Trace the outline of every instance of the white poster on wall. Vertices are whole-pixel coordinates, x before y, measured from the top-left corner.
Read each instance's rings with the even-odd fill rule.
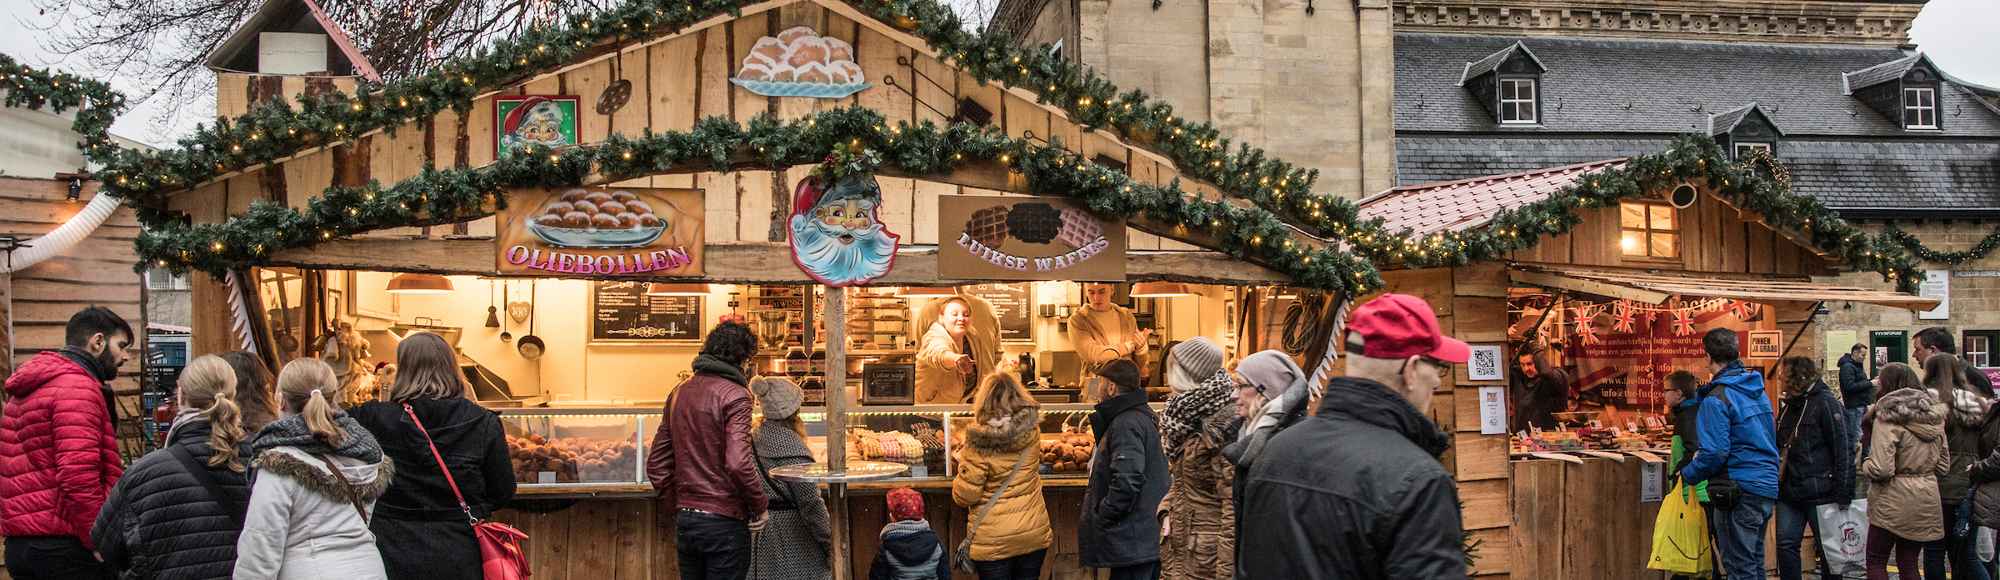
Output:
[[[1500,386],[1483,386],[1479,388],[1480,407],[1481,434],[1507,434],[1506,399],[1506,387]]]
[[[1472,381],[1496,381],[1504,379],[1501,360],[1501,346],[1470,346],[1471,352],[1468,367],[1468,378]]]
[[[1926,298],[1935,298],[1941,301],[1938,307],[1932,310],[1919,313],[1919,319],[1926,320],[1947,320],[1950,316],[1950,286],[1951,272],[1947,270],[1926,270],[1926,279],[1920,284],[1919,295]]]
[[[1642,471],[1642,478],[1641,501],[1646,502],[1662,501],[1664,497],[1664,473],[1665,463],[1646,462],[1641,465]]]

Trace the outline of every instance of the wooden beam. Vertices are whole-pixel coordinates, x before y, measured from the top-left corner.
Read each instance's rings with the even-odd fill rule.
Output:
[[[1672,296],[1669,294],[1610,284],[1535,272],[1516,270],[1508,270],[1509,277],[1512,281],[1597,295],[1638,301],[1653,304],[1663,303]]]
[[[494,242],[490,239],[421,239],[363,238],[322,243],[312,247],[291,249],[274,255],[270,266],[316,269],[407,272],[487,276],[497,275]],[[1209,284],[1290,284],[1293,279],[1281,273],[1215,252],[1131,252],[1126,255],[1128,281],[1168,281]],[[787,243],[750,243],[708,244],[704,250],[704,276],[690,279],[718,283],[811,283],[793,261]],[[872,282],[872,286],[928,286],[951,285],[958,281],[937,277],[937,249],[933,247],[907,247],[897,255],[896,265],[887,275]],[[583,279],[615,279],[619,276],[568,276]]]

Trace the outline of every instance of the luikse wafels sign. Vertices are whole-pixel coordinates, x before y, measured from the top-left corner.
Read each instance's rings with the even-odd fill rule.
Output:
[[[1126,227],[1124,220],[1097,217],[1069,198],[1053,197],[947,195],[939,196],[939,248],[938,277],[946,279],[983,280],[1058,280],[1121,281],[1125,279]]]

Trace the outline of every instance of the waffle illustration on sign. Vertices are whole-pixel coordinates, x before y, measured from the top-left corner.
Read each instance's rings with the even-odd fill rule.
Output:
[[[1056,239],[1073,248],[1081,249],[1092,243],[1102,235],[1103,231],[1097,220],[1081,209],[1072,207],[1061,210],[1061,227]]]
[[[966,222],[964,231],[975,240],[988,247],[998,249],[1002,247],[1008,236],[1007,222],[1009,213],[1007,206],[995,206],[975,211],[970,219]]]
[[[1044,203],[1018,203],[1008,212],[1006,220],[1009,232],[1013,237],[1029,243],[1047,244],[1060,233],[1062,226],[1061,214],[1051,205]]]

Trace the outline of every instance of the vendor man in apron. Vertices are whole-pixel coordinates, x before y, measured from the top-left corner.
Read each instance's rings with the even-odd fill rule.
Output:
[[[1068,336],[1086,370],[1096,369],[1112,360],[1127,359],[1135,363],[1143,372],[1147,369],[1148,339],[1153,330],[1139,328],[1135,318],[1130,310],[1112,303],[1114,288],[1112,284],[1086,283],[1084,289],[1085,306],[1072,313],[1068,320]]]

